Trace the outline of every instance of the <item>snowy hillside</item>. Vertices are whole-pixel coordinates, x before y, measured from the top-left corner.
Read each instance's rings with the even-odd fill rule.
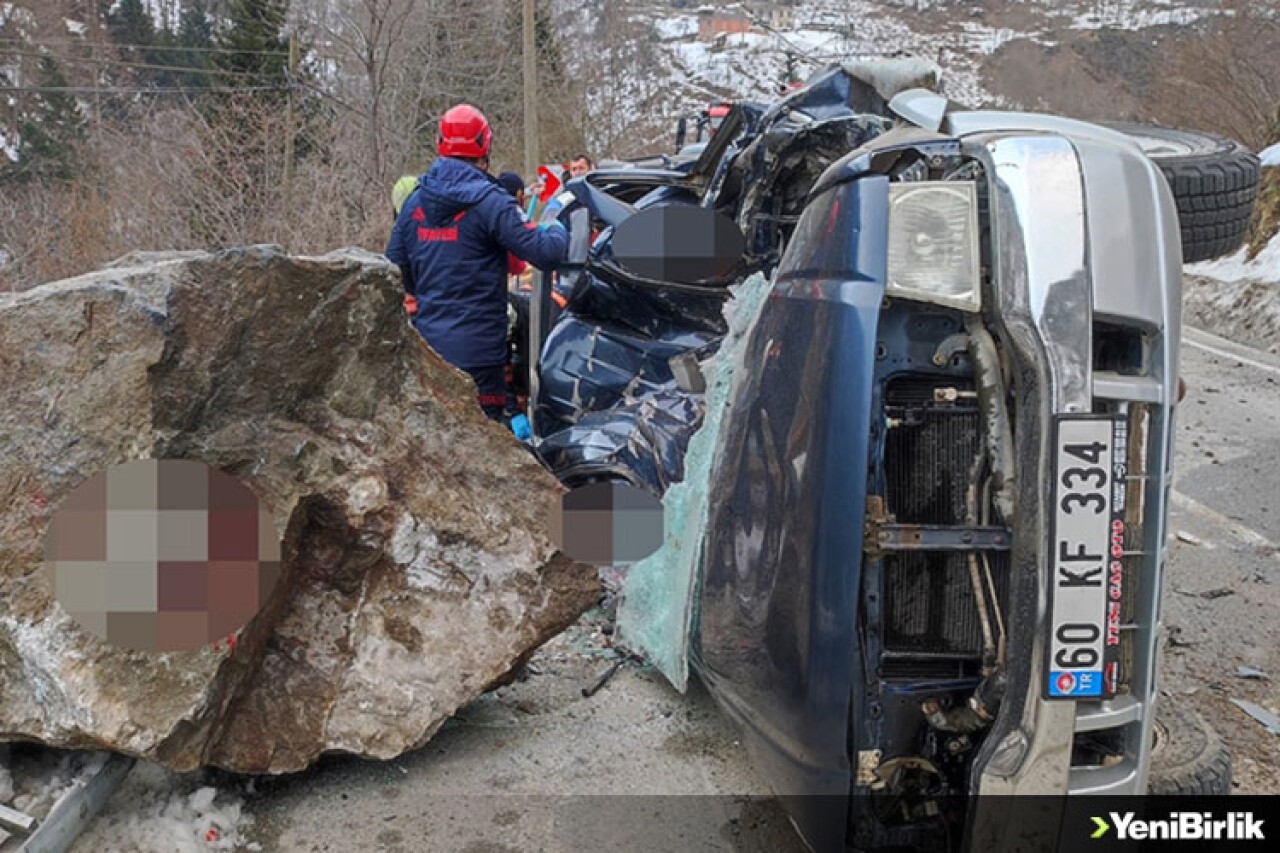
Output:
[[[1131,30],[1190,23],[1217,10],[1215,0],[991,0],[977,3],[942,0],[796,0],[795,6],[771,2],[725,3],[700,7],[695,0],[618,2],[625,12],[603,22],[599,4],[590,0],[556,0],[557,19],[566,42],[590,48],[566,52],[572,71],[589,81],[586,93],[595,114],[619,112],[654,117],[643,142],[665,143],[674,119],[718,98],[772,100],[790,79],[802,79],[828,63],[906,54],[936,62],[943,70],[942,91],[962,105],[1009,105],[1008,101],[989,89],[982,71],[984,58],[1013,40],[1024,39],[1050,46],[1064,33],[1108,28]],[[605,130],[600,141],[607,146],[617,141]]]

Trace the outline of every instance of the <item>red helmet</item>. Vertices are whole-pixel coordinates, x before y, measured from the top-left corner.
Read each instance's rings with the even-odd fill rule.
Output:
[[[477,158],[485,156],[489,153],[492,133],[490,126],[484,115],[477,109],[467,104],[459,104],[446,111],[439,123],[438,149],[440,156],[472,157]]]

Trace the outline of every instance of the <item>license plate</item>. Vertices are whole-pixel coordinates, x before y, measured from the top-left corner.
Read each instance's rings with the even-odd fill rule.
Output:
[[[1055,448],[1052,525],[1049,658],[1045,694],[1048,699],[1109,698],[1115,694],[1119,656],[1120,612],[1123,578],[1124,524],[1127,447],[1127,422],[1121,417],[1090,415],[1086,416],[1059,416],[1055,421]]]

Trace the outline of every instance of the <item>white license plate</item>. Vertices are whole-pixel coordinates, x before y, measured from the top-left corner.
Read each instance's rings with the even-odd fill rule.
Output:
[[[1055,420],[1056,442],[1053,489],[1049,656],[1045,695],[1049,699],[1109,698],[1115,694],[1119,660],[1120,606],[1123,584],[1124,521],[1127,448],[1127,422],[1119,417],[1091,415],[1087,416],[1060,416]]]

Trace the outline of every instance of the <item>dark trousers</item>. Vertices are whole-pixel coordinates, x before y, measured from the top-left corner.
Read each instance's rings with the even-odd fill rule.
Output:
[[[478,390],[478,402],[487,417],[500,422],[504,419],[507,397],[506,368],[505,363],[465,370],[473,378]]]

